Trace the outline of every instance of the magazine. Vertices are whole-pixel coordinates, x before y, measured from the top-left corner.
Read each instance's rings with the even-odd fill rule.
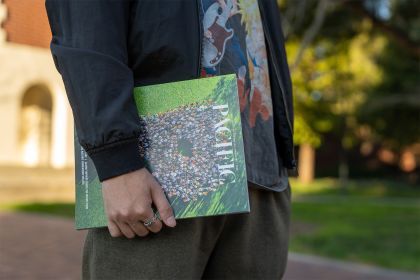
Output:
[[[146,167],[161,185],[177,219],[240,213],[245,213],[250,211],[242,131],[236,74],[225,75],[137,87],[133,91],[139,117],[139,127],[143,128],[139,141],[139,152],[146,162]],[[75,229],[83,229],[108,226],[104,208],[101,187],[94,164],[79,142],[75,130],[75,166],[76,188],[75,221]]]

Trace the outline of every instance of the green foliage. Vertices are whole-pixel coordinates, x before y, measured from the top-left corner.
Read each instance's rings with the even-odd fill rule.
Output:
[[[366,98],[367,90],[381,82],[381,70],[376,66],[373,54],[383,47],[383,39],[370,40],[368,34],[364,32],[350,39],[334,42],[324,39],[317,42],[312,46],[308,47],[299,66],[293,73],[292,77],[295,97],[296,119],[295,131],[297,143],[308,143],[316,147],[320,146],[324,133],[336,133],[343,141],[343,146],[350,149],[356,141],[354,138],[357,125],[352,117]],[[294,57],[300,45],[300,41],[288,41],[287,46],[288,55]]]
[[[323,137],[327,134],[334,134],[334,138],[341,139],[342,150],[349,150],[362,141],[378,144],[398,151],[420,141],[420,85],[418,79],[420,73],[419,58],[412,49],[415,45],[420,45],[420,20],[418,16],[420,8],[416,0],[361,0],[355,3],[330,1],[326,13],[321,29],[305,49],[302,59],[292,68],[292,77],[294,89],[295,115],[295,138],[297,144],[306,143],[316,147],[322,145]],[[307,34],[314,22],[319,4],[317,0],[294,1],[284,0],[278,1],[282,13],[283,25],[287,39],[286,43],[288,58],[291,65],[295,65],[295,60]],[[360,8],[354,11],[354,4]],[[361,8],[365,13],[359,13]]]
[[[377,141],[381,141],[386,147],[398,150],[420,141],[420,86],[418,79],[420,74],[419,67],[419,62],[392,42],[388,41],[384,50],[377,61],[383,72],[383,81],[370,91],[366,101],[359,109],[357,113],[361,123],[367,125],[372,132],[372,136]]]
[[[401,30],[407,31],[406,35],[407,34],[410,40],[419,44],[420,40],[420,20],[419,16],[420,12],[420,7],[417,0],[390,0],[391,13],[391,17],[389,20],[393,25]]]
[[[376,61],[377,65],[382,71],[382,81],[370,90],[366,100],[358,110],[357,115],[359,122],[369,128],[370,132],[369,137],[377,142],[381,142],[383,146],[396,150],[400,150],[412,144],[420,142],[420,96],[420,86],[418,78],[420,74],[419,62],[419,58],[400,45],[397,40],[391,37],[387,37],[384,43],[384,47],[378,52]],[[396,28],[397,28],[402,35],[415,44],[420,45],[420,21],[418,16],[420,9],[417,1],[411,0],[390,0],[390,17],[385,23]],[[371,35],[376,37],[379,35]]]

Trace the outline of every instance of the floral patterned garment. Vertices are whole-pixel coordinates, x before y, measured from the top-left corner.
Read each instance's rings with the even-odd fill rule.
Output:
[[[275,188],[280,185],[279,170],[273,124],[273,112],[266,49],[262,24],[257,0],[201,0],[201,12],[200,16],[204,31],[202,51],[202,61],[201,77],[236,73],[238,83],[241,115],[244,139],[244,146],[248,180],[264,187]]]

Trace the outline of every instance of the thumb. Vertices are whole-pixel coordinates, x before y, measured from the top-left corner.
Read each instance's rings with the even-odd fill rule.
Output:
[[[151,191],[152,199],[154,203],[157,208],[162,221],[168,226],[170,227],[174,227],[176,226],[176,222],[172,208],[169,203],[161,186],[157,183],[155,185],[154,183]]]

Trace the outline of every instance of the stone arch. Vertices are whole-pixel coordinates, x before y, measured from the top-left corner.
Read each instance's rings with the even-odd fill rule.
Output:
[[[50,164],[52,132],[52,120],[53,100],[52,95],[48,87],[42,84],[36,84],[27,88],[22,95],[20,106],[20,118],[18,137],[18,145],[21,162],[25,165],[30,166],[49,166]]]

